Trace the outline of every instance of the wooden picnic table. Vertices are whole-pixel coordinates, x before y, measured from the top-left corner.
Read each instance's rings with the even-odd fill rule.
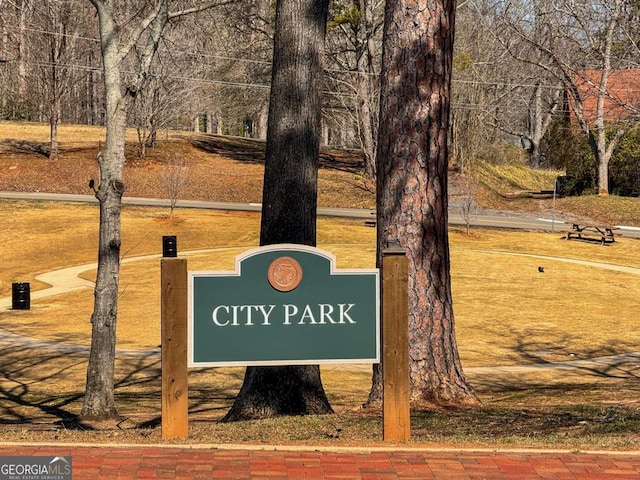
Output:
[[[614,231],[615,227],[591,225],[585,224],[573,223],[571,229],[567,234],[566,240],[574,239],[590,241],[598,241],[603,245],[614,242],[615,240]]]

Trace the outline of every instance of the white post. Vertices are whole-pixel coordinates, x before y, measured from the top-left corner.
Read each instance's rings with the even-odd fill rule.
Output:
[[[554,182],[553,202],[552,217],[552,233],[554,233],[555,227],[556,207],[557,184],[557,176]]]

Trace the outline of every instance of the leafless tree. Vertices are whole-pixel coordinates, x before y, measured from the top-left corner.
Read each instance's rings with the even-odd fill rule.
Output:
[[[609,189],[608,165],[613,152],[624,134],[636,126],[639,112],[638,105],[616,95],[610,90],[610,78],[614,71],[630,67],[629,56],[615,53],[629,48],[629,40],[632,36],[630,19],[633,8],[631,2],[624,0],[596,0],[588,2],[578,2],[567,0],[522,2],[518,0],[505,1],[502,18],[507,28],[502,38],[505,46],[513,57],[524,63],[536,66],[543,75],[551,76],[561,82],[568,96],[572,114],[589,142],[598,167],[598,191],[600,195],[608,195]],[[612,119],[607,116],[606,105],[612,101],[627,112]],[[592,111],[586,108],[592,100],[595,105]],[[538,54],[532,58],[531,49]]]
[[[197,102],[197,86],[192,82],[185,82],[180,79],[182,73],[190,68],[187,62],[175,62],[168,53],[160,52],[162,62],[155,62],[148,75],[143,89],[133,99],[129,115],[129,124],[137,129],[138,137],[138,158],[145,158],[147,148],[152,148],[156,146],[159,131],[169,127],[179,118],[187,116],[193,104]]]
[[[458,184],[460,190],[460,194],[459,198],[461,215],[465,223],[467,236],[470,234],[471,219],[474,212],[475,201],[476,185],[471,172],[469,171],[459,179]]]
[[[104,79],[106,114],[106,135],[104,148],[98,157],[100,172],[99,183],[96,195],[100,206],[100,219],[98,255],[98,268],[95,288],[91,346],[87,374],[86,392],[80,418],[90,421],[109,421],[118,417],[114,399],[114,373],[121,237],[121,201],[125,188],[122,176],[125,159],[125,137],[127,125],[127,118],[132,100],[143,86],[148,75],[163,33],[169,22],[228,2],[223,0],[182,7],[166,0],[120,4],[114,0],[90,0],[98,15]],[[136,54],[136,68],[133,75],[127,78],[124,67],[132,52]],[[170,12],[170,3],[178,9]]]
[[[334,2],[332,9],[333,16],[329,27],[328,58],[332,63],[327,70],[327,74],[332,83],[335,94],[331,96],[332,101],[337,102],[341,109],[333,110],[351,113],[349,124],[345,124],[340,128],[351,129],[356,128],[358,142],[364,154],[365,173],[371,178],[375,178],[375,165],[379,104],[380,43],[383,21],[383,10],[384,2],[377,0],[361,0],[349,2]]]
[[[75,61],[75,46],[78,35],[78,28],[82,23],[73,17],[73,0],[67,0],[55,2],[47,0],[38,4],[37,9],[43,26],[50,34],[46,34],[46,41],[44,42],[46,59],[39,70],[43,81],[42,96],[45,104],[42,110],[50,125],[50,143],[49,158],[53,160],[57,159],[59,155],[59,146],[57,130],[62,117],[63,99],[74,79],[74,71],[72,67]]]
[[[272,55],[274,14],[273,2],[258,0],[251,2],[241,2],[226,9],[224,16],[204,18],[200,16],[191,19],[195,29],[203,32],[194,43],[193,54],[198,60],[191,69],[202,81],[197,84],[197,103],[193,105],[193,114],[204,118],[204,132],[216,133],[266,139],[267,118]]]
[[[496,103],[500,102],[496,85],[501,82],[502,60],[496,53],[495,42],[492,33],[492,11],[487,2],[477,0],[472,2],[465,2],[456,9],[456,36],[454,48],[452,79],[452,104],[450,141],[451,149],[451,163],[464,173],[475,159],[481,155],[485,147],[495,142],[497,138],[496,130],[492,127]]]
[[[3,12],[3,23],[17,20],[17,25],[11,24],[6,32],[7,36],[11,40],[13,61],[17,66],[17,81],[7,82],[7,95],[11,96],[16,107],[14,111],[19,118],[46,120],[50,126],[50,143],[48,155],[52,159],[57,159],[59,153],[57,127],[62,119],[65,98],[77,77],[74,65],[77,52],[77,39],[84,23],[81,12],[74,10],[75,0],[70,0],[33,2],[26,0],[21,2],[11,2],[12,11]]]
[[[172,158],[165,167],[165,170],[162,175],[162,181],[170,202],[170,218],[173,218],[174,212],[179,195],[185,186],[189,178],[190,169],[188,164],[184,159]]]
[[[17,36],[19,40],[16,60],[18,65],[18,97],[23,99],[27,92],[27,79],[28,75],[27,71],[28,49],[29,42],[26,41],[28,34],[27,28],[29,19],[32,14],[34,1],[32,0],[24,0],[17,2],[16,7],[19,11],[18,29]]]
[[[561,82],[532,65],[534,58],[539,57],[535,49],[523,49],[523,55],[533,60],[530,64],[513,59],[503,44],[500,3],[483,0],[474,0],[461,3],[458,9],[458,23],[454,61],[452,143],[455,162],[463,171],[475,157],[486,157],[487,148],[494,144],[508,142],[526,149],[531,167],[540,167],[543,163],[540,146],[555,114],[561,108],[563,87]],[[542,37],[542,28],[536,23],[536,37]],[[507,38],[514,43],[512,38],[507,34]]]

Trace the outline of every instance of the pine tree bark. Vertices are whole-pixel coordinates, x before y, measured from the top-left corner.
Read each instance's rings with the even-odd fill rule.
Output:
[[[322,80],[322,57],[329,0],[278,0],[276,10],[276,25],[274,41],[274,54],[268,122],[260,245],[291,243],[316,246],[317,179],[319,157]],[[323,414],[333,412],[322,386],[319,366],[283,366],[279,367],[247,367],[242,387],[232,407],[222,421],[234,421],[284,415]]]
[[[451,292],[447,199],[448,143],[455,6],[455,0],[388,0],[386,4],[381,99],[381,118],[377,156],[377,193],[378,257],[385,248],[400,246],[406,248],[409,265],[409,306],[411,403],[418,408],[439,405],[466,406],[478,405],[479,401],[465,378],[457,350]],[[374,404],[379,400],[381,392],[381,369],[375,368],[369,403]]]

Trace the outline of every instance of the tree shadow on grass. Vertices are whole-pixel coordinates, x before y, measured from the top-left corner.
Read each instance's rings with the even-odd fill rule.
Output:
[[[499,405],[472,410],[455,410],[443,412],[415,412],[412,416],[412,435],[421,437],[427,440],[445,437],[449,441],[472,441],[493,444],[539,445],[547,448],[551,445],[576,445],[583,441],[590,442],[604,442],[630,446],[637,444],[640,421],[640,413],[637,408],[617,405],[570,405],[554,406],[534,405],[518,408]]]
[[[81,357],[61,352],[50,352],[33,354],[31,350],[20,347],[5,348],[0,363],[0,404],[1,410],[0,423],[23,425],[41,421],[45,418],[67,422],[74,421],[77,417],[68,407],[78,401],[82,395],[78,393],[63,388],[59,388],[64,379],[80,366],[86,363]]]
[[[441,435],[451,440],[484,438],[498,441],[506,436],[524,439],[561,435],[569,438],[592,435],[637,436],[640,417],[638,402],[640,395],[640,357],[621,357],[602,364],[574,366],[570,369],[540,369],[526,373],[470,374],[470,380],[485,402],[485,407],[474,410],[415,411],[412,415],[412,438],[428,441],[431,437]],[[0,362],[0,425],[7,428],[18,427],[32,433],[44,430],[55,432],[92,430],[78,421],[77,415],[81,408],[86,370],[86,354],[9,347],[4,349]],[[123,420],[117,428],[130,431],[137,435],[159,435],[161,374],[158,354],[145,357],[130,357],[119,355],[116,366],[116,403]],[[190,369],[189,374],[189,423],[199,427],[216,423],[229,409],[242,382],[243,368],[225,369]],[[540,346],[525,338],[517,342],[514,350],[531,365],[554,366]],[[632,350],[633,345],[620,341],[580,353],[578,361]],[[334,423],[340,426],[345,419],[338,416]],[[359,421],[366,422],[365,414]],[[237,434],[221,432],[226,436]]]
[[[5,151],[18,154],[37,155],[48,158],[50,153],[50,147],[51,145],[49,141],[43,142],[33,141],[21,139],[4,139],[0,141],[0,151]],[[59,152],[61,155],[73,153],[85,153],[90,157],[96,156],[98,149],[98,145],[87,146],[85,145],[78,145],[72,142],[61,142],[59,145]]]
[[[598,376],[610,378],[639,378],[640,346],[632,342],[622,339],[608,339],[605,345],[586,344],[584,331],[574,334],[569,331],[555,331],[543,336],[539,331],[531,332],[516,330],[502,324],[494,329],[493,336],[500,344],[475,344],[474,356],[481,359],[483,351],[502,350],[499,356],[505,362],[501,365],[486,365],[475,369],[496,368],[497,374],[506,373],[516,368],[544,370],[564,370],[568,369],[579,371],[588,376]]]
[[[514,354],[518,361],[507,367],[468,368],[467,377],[485,405],[477,409],[447,409],[412,412],[412,435],[437,440],[439,435],[452,442],[513,443],[520,445],[580,445],[582,441],[599,447],[603,444],[627,447],[638,441],[640,426],[640,353],[630,353],[638,350],[637,346],[623,340],[612,341],[605,345],[572,352],[561,346],[571,344],[571,334],[566,334],[556,342],[531,341],[526,335],[517,339],[513,346]]]
[[[622,398],[637,399],[640,391],[640,355],[638,346],[623,340],[614,340],[605,345],[571,350],[565,346],[573,343],[571,334],[566,333],[560,338],[555,338],[551,341],[532,340],[525,335],[517,338],[514,343],[513,350],[517,362],[512,365],[504,367],[469,369],[474,387],[480,392],[512,399],[522,398],[523,402],[533,404],[538,394],[541,403],[556,404],[575,403],[610,403],[623,402]]]
[[[563,347],[572,343],[571,334],[565,333],[563,337],[553,343],[551,348],[547,342],[541,343],[532,341],[527,338],[519,338],[516,343],[515,350],[525,365],[529,364],[546,366],[559,369],[571,368],[585,375],[605,378],[640,379],[640,347],[621,339],[611,340],[605,345],[594,346],[587,348],[575,348]],[[553,354],[556,347],[560,352],[560,358],[554,357],[549,361],[549,354]]]
[[[184,137],[195,147],[208,153],[222,155],[241,162],[264,165],[265,157],[266,143],[260,140],[245,138],[220,136],[209,134],[200,134],[198,135]],[[320,167],[330,169],[353,173],[361,173],[364,168],[364,160],[362,152],[322,148],[320,152]]]
[[[7,150],[19,153],[34,154],[45,157],[49,157],[49,150],[50,142],[40,142],[24,140],[8,139],[0,141],[0,146]]]
[[[0,362],[0,424],[6,426],[22,426],[32,428],[58,428],[66,430],[92,430],[91,426],[82,423],[78,417],[83,401],[87,359],[86,354],[66,351],[61,352],[20,347],[5,348]],[[161,424],[161,367],[157,352],[149,355],[137,357],[119,355],[116,364],[116,381],[114,391],[116,406],[122,418],[118,428],[125,429],[151,428]],[[230,406],[242,381],[242,369],[195,369],[189,372],[189,414],[195,417],[217,418],[222,416]]]

